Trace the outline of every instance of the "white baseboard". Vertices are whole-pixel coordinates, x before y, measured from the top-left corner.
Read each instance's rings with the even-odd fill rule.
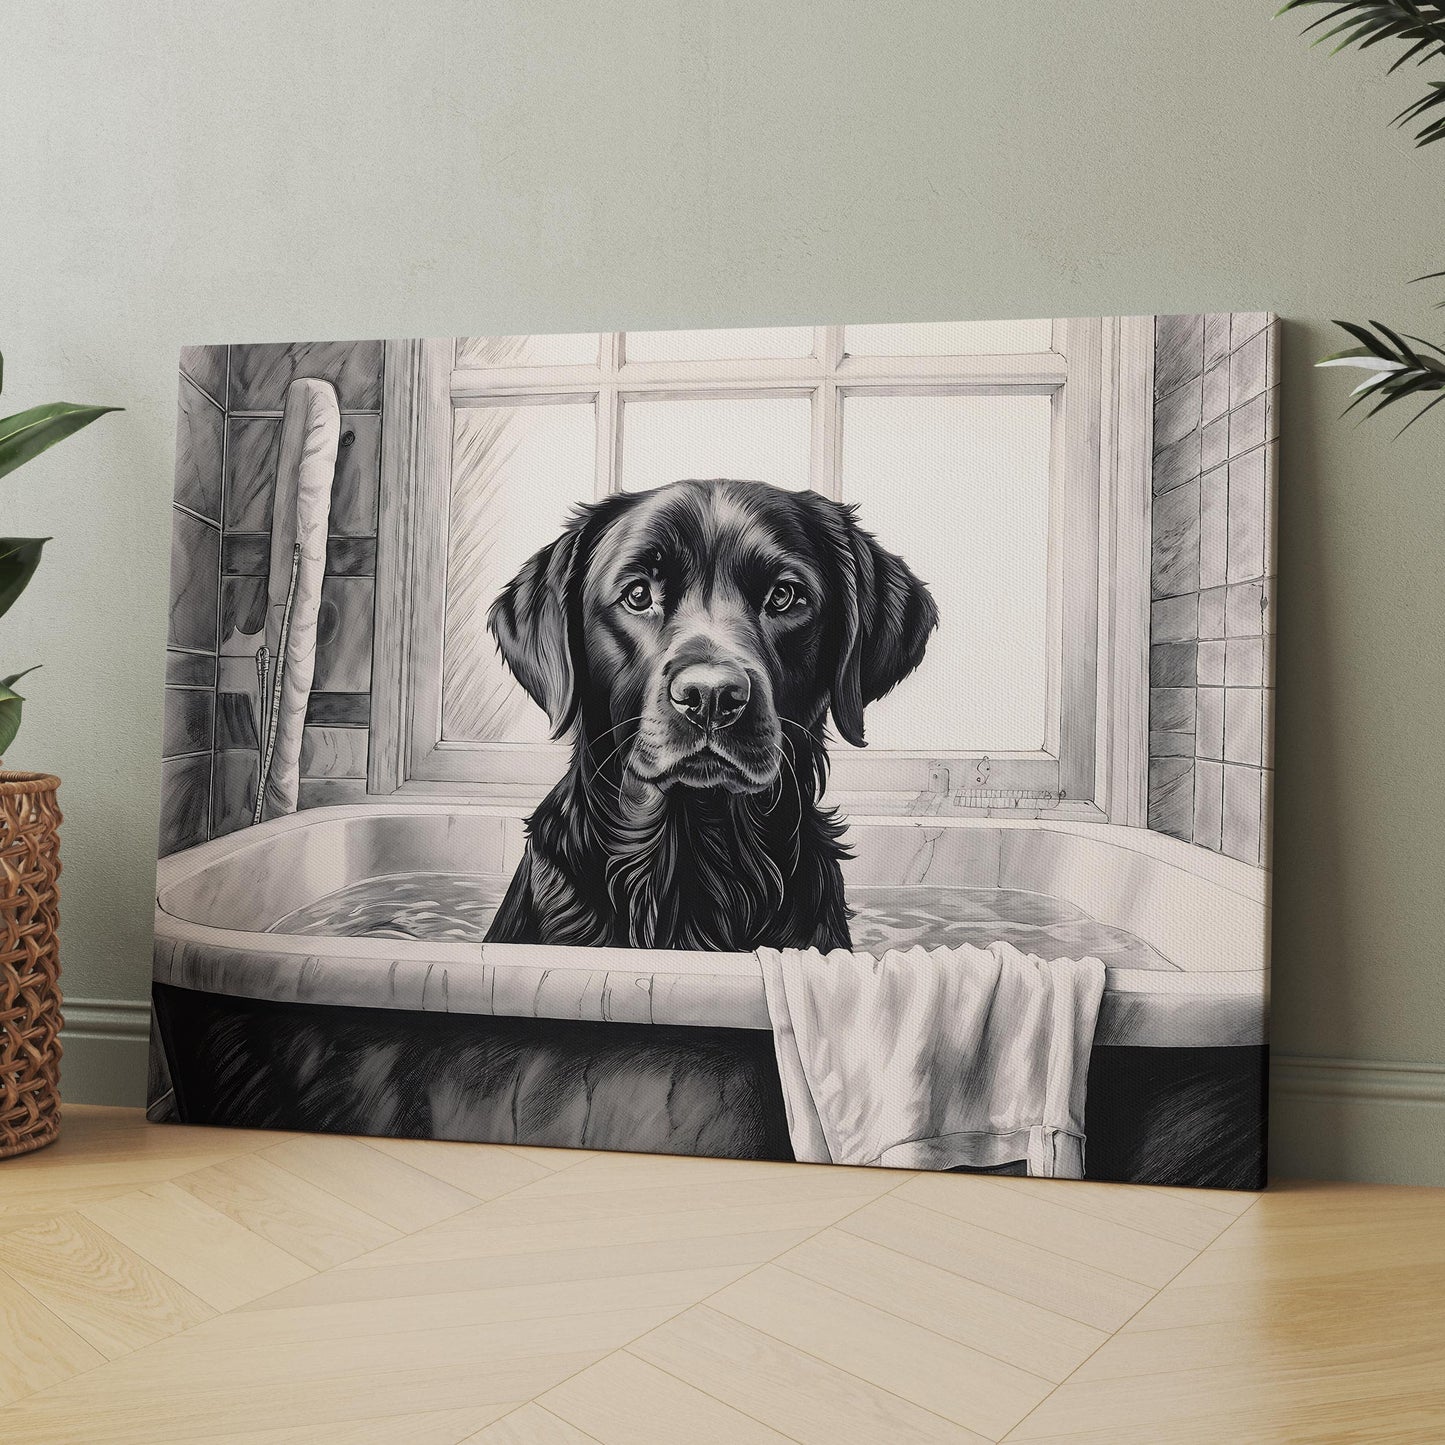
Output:
[[[1270,1176],[1416,1184],[1445,1185],[1445,1064],[1415,1064],[1278,1055],[1271,1060]],[[144,1000],[66,999],[62,1083],[64,1096],[72,1102],[141,1105],[145,1102],[150,1007]]]

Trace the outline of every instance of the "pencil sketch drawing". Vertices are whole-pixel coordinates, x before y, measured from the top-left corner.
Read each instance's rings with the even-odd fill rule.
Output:
[[[884,324],[187,347],[181,365],[153,1012],[151,1118],[207,1124],[1249,1189],[1263,1183],[1273,674],[1277,337],[1265,312],[1048,321]]]

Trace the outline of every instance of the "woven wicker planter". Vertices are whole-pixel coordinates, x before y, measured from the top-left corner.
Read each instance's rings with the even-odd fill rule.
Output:
[[[58,940],[59,810],[55,794],[60,780],[50,775],[0,771],[0,1159],[38,1149],[57,1138],[60,1120],[59,1078],[61,1011]]]

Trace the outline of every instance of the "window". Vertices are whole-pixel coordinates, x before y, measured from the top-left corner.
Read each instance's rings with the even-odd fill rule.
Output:
[[[477,790],[506,797],[539,792],[561,773],[567,750],[504,667],[484,624],[488,607],[526,558],[557,535],[572,507],[613,491],[646,490],[683,477],[735,476],[820,492],[859,505],[861,521],[932,586],[943,620],[922,670],[867,712],[868,749],[834,745],[833,789],[852,798],[912,795],[939,788],[939,767],[959,769],[951,785],[1021,789],[1086,801],[1099,796],[1113,687],[1099,667],[1112,640],[1118,599],[1100,595],[1100,545],[1113,545],[1109,407],[1119,405],[1121,357],[1148,381],[1143,345],[1121,346],[1121,323],[1048,321],[485,337],[393,344],[388,356],[388,463],[385,467],[378,609],[380,682],[373,715],[372,790]]]

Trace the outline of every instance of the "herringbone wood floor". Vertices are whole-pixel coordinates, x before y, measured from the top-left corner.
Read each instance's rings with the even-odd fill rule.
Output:
[[[216,1444],[536,1445],[795,1441],[834,1445],[995,1440],[1076,1442],[1431,1441],[1445,1439],[1445,1191],[1294,1185],[1261,1197],[1086,1184],[147,1126],[137,1111],[69,1108],[60,1144],[0,1168],[0,1441],[20,1445],[207,1440]]]

